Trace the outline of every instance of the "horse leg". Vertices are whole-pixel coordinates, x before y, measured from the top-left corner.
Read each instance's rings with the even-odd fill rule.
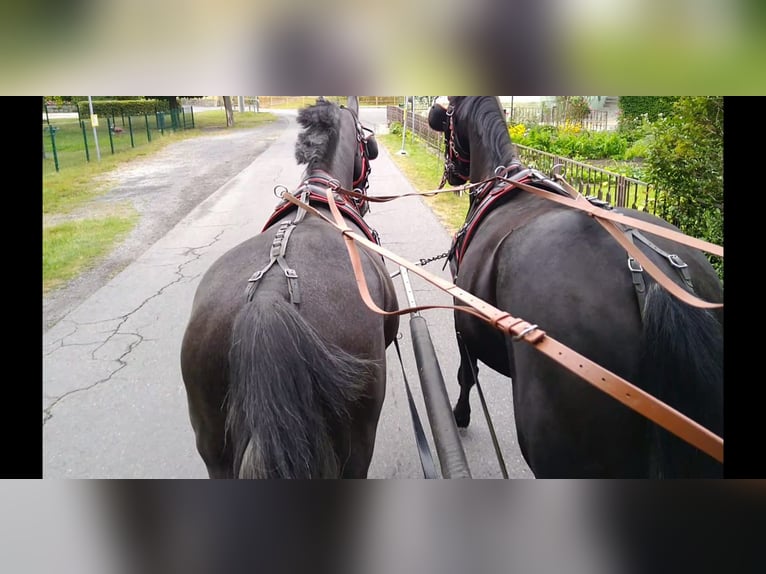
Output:
[[[477,359],[469,353],[459,333],[457,333],[458,345],[460,353],[460,365],[458,371],[458,381],[461,389],[459,398],[453,410],[453,412],[457,426],[463,428],[467,428],[470,422],[470,415],[471,411],[469,399],[470,391],[474,383],[475,377],[478,373]]]
[[[217,411],[209,407],[208,403],[196,404],[196,395],[191,392],[189,402],[189,410],[190,418],[195,435],[197,449],[206,466],[210,479],[228,479],[233,478],[233,462],[230,450],[226,448],[225,429],[225,417],[222,411]]]

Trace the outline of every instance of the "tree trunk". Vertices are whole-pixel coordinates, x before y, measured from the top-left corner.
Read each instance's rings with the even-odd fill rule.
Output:
[[[232,127],[234,124],[234,117],[231,96],[223,96],[224,107],[226,112],[227,127]]]

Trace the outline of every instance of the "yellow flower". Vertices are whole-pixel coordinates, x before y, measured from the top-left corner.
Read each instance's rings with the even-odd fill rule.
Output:
[[[517,124],[515,125],[509,126],[508,130],[512,140],[517,140],[524,136],[526,132],[526,128],[524,124]]]
[[[564,125],[559,129],[563,133],[576,134],[582,132],[582,127],[580,123],[574,122],[567,120]]]

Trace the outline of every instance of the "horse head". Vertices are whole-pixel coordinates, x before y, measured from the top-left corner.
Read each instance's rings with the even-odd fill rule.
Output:
[[[350,95],[346,105],[338,105],[320,96],[314,105],[301,109],[298,115],[298,122],[304,129],[298,137],[295,150],[295,156],[298,163],[307,165],[305,177],[315,177],[321,173],[325,175],[325,179],[334,180],[344,189],[351,189],[366,194],[371,170],[370,161],[378,156],[378,148],[372,130],[363,126],[359,119],[359,106],[358,97]],[[362,216],[369,210],[366,199],[355,199],[355,205]]]
[[[429,126],[434,130],[444,133],[445,147],[445,170],[442,185],[447,182],[454,186],[463,185],[470,180],[470,150],[468,145],[469,139],[466,133],[458,133],[458,125],[455,121],[455,115],[464,96],[441,96],[435,99],[429,111],[428,118]]]

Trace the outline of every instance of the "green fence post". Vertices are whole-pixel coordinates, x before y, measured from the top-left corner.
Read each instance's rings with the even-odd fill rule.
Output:
[[[107,117],[107,126],[109,135],[111,152],[114,156],[115,151],[114,149],[113,136],[113,132],[112,127],[114,124],[114,118],[112,118],[112,122],[110,126],[110,121],[108,115]]]
[[[85,126],[85,122],[81,120],[80,123],[82,131],[85,144],[85,149],[86,159],[89,163],[90,159],[88,145],[87,135],[87,131]]]
[[[192,129],[196,128],[195,127],[194,117],[193,110],[193,106],[190,106],[191,124]]]
[[[131,145],[132,149],[133,148],[135,147],[134,140],[134,133],[133,135],[131,116],[128,116],[128,123],[130,135]]]
[[[49,125],[48,127],[50,134],[52,145],[52,149],[54,158],[54,162],[55,168],[58,173],[59,170],[59,164],[57,155],[57,151],[55,141],[55,137],[56,127]]]
[[[144,113],[147,136],[148,142],[151,142],[151,135],[149,126],[148,121],[148,115],[145,113]]]
[[[160,131],[162,136],[163,134],[164,136],[164,128],[163,130],[164,124],[164,117],[162,116],[162,112],[155,112],[155,119],[157,127]]]

